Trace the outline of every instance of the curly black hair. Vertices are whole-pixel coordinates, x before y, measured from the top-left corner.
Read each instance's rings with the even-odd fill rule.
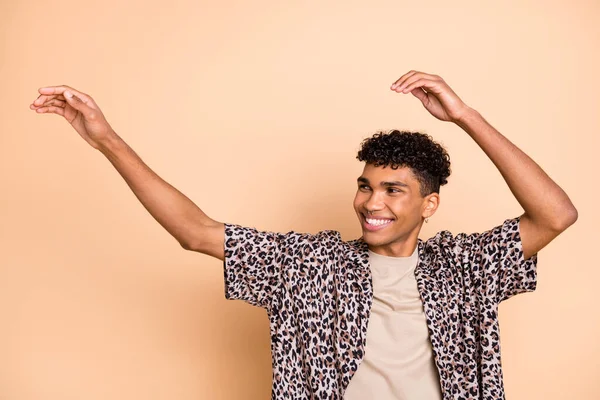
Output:
[[[419,182],[421,195],[425,196],[432,193],[439,193],[440,186],[446,184],[450,173],[450,158],[445,149],[428,135],[423,133],[394,130],[386,133],[379,132],[363,141],[357,155],[357,159],[376,166],[389,166],[393,169],[404,167],[409,167]]]

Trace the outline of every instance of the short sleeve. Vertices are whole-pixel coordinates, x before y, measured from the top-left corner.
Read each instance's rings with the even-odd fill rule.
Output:
[[[520,218],[507,219],[503,224],[483,233],[467,235],[463,234],[457,235],[455,250],[459,252],[462,259],[469,263],[471,271],[480,275],[481,281],[485,286],[486,292],[495,297],[495,301],[499,303],[517,294],[534,291],[537,283],[537,253],[525,261],[523,252],[519,226]]]
[[[225,224],[224,263],[225,298],[235,300],[243,300],[250,304],[268,309],[281,286],[282,274],[285,269],[285,264],[289,262],[293,254],[297,254],[303,245],[305,235],[293,232],[281,233],[265,232],[237,225]]]

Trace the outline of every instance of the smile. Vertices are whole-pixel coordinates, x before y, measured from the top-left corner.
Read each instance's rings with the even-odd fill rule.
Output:
[[[370,230],[368,231],[373,231],[382,229],[387,226],[393,222],[393,219],[381,218],[372,218],[364,217],[364,221],[365,221],[364,225],[365,229]]]

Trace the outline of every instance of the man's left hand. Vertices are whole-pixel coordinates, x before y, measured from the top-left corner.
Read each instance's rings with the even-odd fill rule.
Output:
[[[458,122],[470,108],[456,95],[456,94],[441,77],[416,71],[410,71],[402,76],[391,86],[391,90],[406,94],[410,92],[421,101],[426,109],[435,117],[444,121]]]

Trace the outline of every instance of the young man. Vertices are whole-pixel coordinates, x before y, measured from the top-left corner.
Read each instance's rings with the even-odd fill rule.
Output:
[[[500,226],[480,234],[454,236],[444,230],[425,242],[417,238],[423,223],[436,212],[439,202],[439,188],[450,174],[448,153],[424,134],[394,131],[365,140],[357,157],[366,163],[358,184],[354,206],[363,230],[363,238],[345,243],[337,232],[327,230],[318,234],[271,233],[215,221],[146,166],[130,147],[114,132],[91,97],[66,86],[44,87],[31,107],[39,113],[53,113],[64,116],[84,139],[106,156],[154,218],[178,240],[182,247],[223,259],[227,299],[241,299],[266,309],[270,320],[273,369],[272,399],[504,399],[500,358],[497,310],[499,302],[516,294],[536,289],[536,253],[577,220],[577,212],[565,193],[530,158],[499,133],[474,110],[464,104],[440,77],[410,70],[390,87],[398,93],[412,93],[435,118],[456,123],[481,147],[501,173],[525,212],[520,217],[507,220]]]

